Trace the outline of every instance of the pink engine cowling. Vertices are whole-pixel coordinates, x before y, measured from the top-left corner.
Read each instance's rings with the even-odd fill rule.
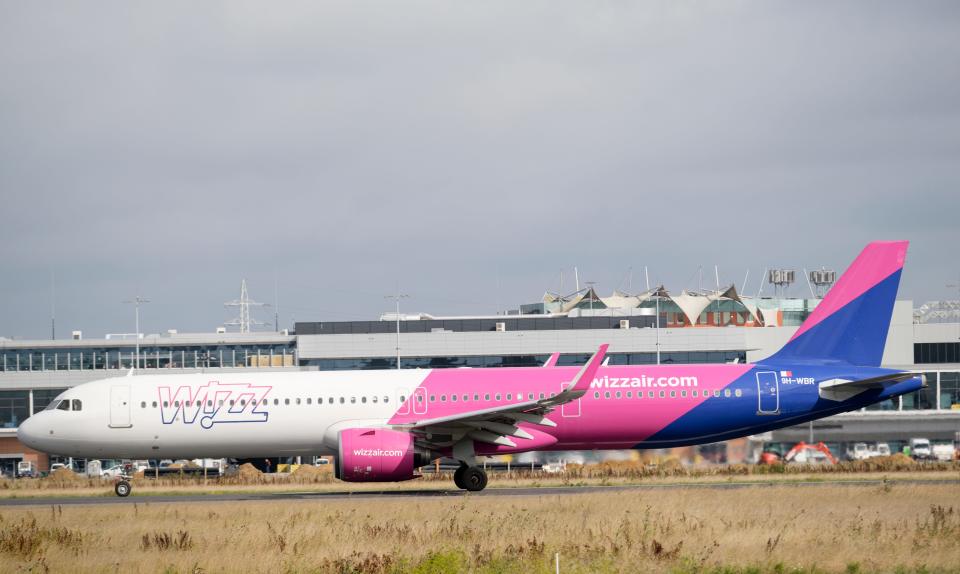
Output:
[[[418,458],[415,453],[413,437],[410,433],[385,429],[359,428],[339,431],[339,455],[337,461],[337,477],[347,482],[387,482],[402,481],[420,477],[416,472]]]

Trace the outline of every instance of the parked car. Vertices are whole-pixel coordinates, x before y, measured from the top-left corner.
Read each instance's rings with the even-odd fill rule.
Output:
[[[35,464],[31,461],[20,461],[17,465],[17,477],[28,477],[33,478],[37,476],[38,472]]]
[[[937,443],[932,446],[931,454],[933,459],[946,462],[952,461],[956,455],[954,445],[951,443]]]

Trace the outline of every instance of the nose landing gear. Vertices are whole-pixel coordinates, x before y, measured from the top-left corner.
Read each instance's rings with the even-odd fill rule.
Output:
[[[462,465],[454,472],[454,481],[457,487],[472,492],[482,491],[486,487],[488,479],[485,471],[481,467]]]
[[[120,480],[116,481],[114,489],[117,496],[122,497],[128,497],[132,490],[132,487],[127,477],[121,477]]]

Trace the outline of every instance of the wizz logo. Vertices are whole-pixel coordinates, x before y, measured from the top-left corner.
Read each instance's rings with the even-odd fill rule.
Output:
[[[179,386],[174,390],[170,387],[160,386],[158,390],[163,424],[172,424],[179,419],[185,424],[194,424],[199,417],[200,426],[208,430],[216,423],[266,422],[269,414],[266,409],[266,397],[273,386],[259,386],[248,384],[221,384],[216,381],[211,381],[207,384],[196,388],[188,385]]]

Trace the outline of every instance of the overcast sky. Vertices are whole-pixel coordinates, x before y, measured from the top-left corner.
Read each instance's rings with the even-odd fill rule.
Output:
[[[741,283],[749,267],[749,293],[756,293],[764,266],[843,269],[874,238],[912,240],[900,295],[918,301],[949,298],[960,269],[960,5],[955,2],[406,2],[44,3],[1,0],[0,22],[0,336],[50,337],[51,273],[55,273],[58,337],[81,328],[87,337],[133,330],[133,311],[121,302],[139,293],[153,300],[143,311],[143,331],[210,331],[232,316],[222,303],[237,296],[244,277],[254,298],[272,303],[278,283],[282,327],[296,320],[374,319],[393,306],[382,297],[399,287],[411,296],[403,310],[448,314],[479,314],[538,300],[547,289],[571,291],[573,266],[603,294],[627,285],[630,266],[635,290],[643,286],[643,267],[672,290],[697,287],[699,266],[711,285],[716,264],[723,283]]]

